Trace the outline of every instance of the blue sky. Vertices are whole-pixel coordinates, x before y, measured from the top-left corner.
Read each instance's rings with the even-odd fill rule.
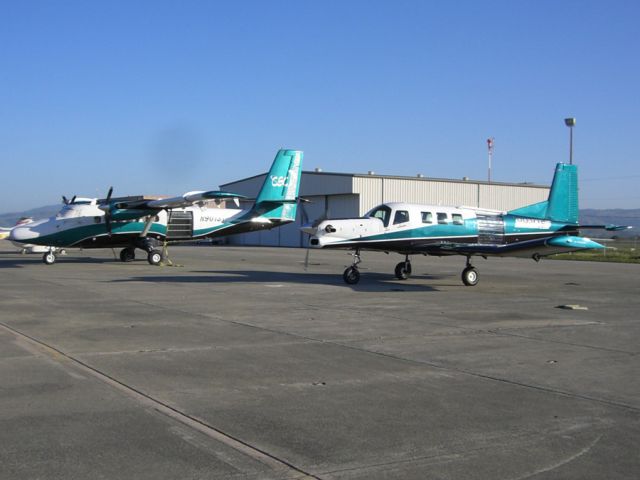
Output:
[[[0,213],[59,202],[60,195],[104,196],[112,184],[116,194],[180,194],[190,190],[217,188],[220,184],[265,172],[280,146],[305,150],[305,169],[407,175],[487,179],[486,137],[495,137],[493,179],[499,181],[549,183],[555,162],[568,159],[568,131],[562,120],[569,115],[578,118],[574,133],[574,162],[580,165],[582,208],[640,208],[640,34],[640,2],[634,1],[304,1],[0,1],[0,148],[1,174]]]

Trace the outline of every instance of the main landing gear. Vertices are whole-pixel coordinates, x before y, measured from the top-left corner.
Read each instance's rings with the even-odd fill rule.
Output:
[[[138,242],[133,246],[127,247],[120,251],[120,260],[123,262],[131,262],[135,260],[135,249],[139,248],[147,252],[147,260],[150,265],[160,265],[164,259],[164,256],[162,250],[156,248],[158,243],[155,240],[145,237]]]
[[[463,283],[467,286],[475,286],[479,280],[479,276],[476,268],[471,265],[470,261],[470,257],[467,257],[467,261],[466,266],[462,273],[462,279]]]
[[[120,255],[120,260],[123,262],[131,262],[135,260],[135,248],[131,247],[128,247],[121,250]]]
[[[395,268],[395,275],[397,279],[401,280],[405,280],[409,278],[412,272],[411,264],[409,259],[409,255],[405,255],[405,261],[397,264]]]

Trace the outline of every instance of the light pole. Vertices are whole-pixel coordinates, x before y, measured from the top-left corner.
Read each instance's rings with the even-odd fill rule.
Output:
[[[575,126],[576,120],[575,118],[565,118],[564,121],[566,126],[569,127],[570,135],[570,160],[569,164],[571,165],[572,164],[573,154],[573,127]]]
[[[494,139],[495,138],[491,137],[487,139],[488,155],[488,183],[492,183],[491,182],[492,158],[494,146]]]

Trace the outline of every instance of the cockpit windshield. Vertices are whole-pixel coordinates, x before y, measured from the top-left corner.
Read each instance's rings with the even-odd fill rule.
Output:
[[[78,215],[77,213],[71,205],[66,205],[62,207],[62,209],[55,215],[59,218],[66,218],[73,217]]]
[[[80,197],[76,199],[75,195],[70,202],[63,198],[64,204],[60,211],[56,215],[57,218],[69,218],[81,216],[86,215],[87,211],[86,206],[92,205],[96,205],[96,199]]]
[[[376,218],[380,219],[383,223],[386,228],[389,224],[391,213],[391,208],[385,205],[381,205],[376,207],[367,213],[364,217]]]

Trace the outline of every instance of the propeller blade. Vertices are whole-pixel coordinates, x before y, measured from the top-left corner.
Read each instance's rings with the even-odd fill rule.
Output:
[[[300,207],[302,224],[304,225],[305,224],[309,223],[309,218],[308,213],[306,210],[305,203],[310,203],[310,200],[299,197],[298,199],[298,203]]]
[[[310,253],[310,249],[311,248],[307,247],[306,252],[304,264],[304,271],[306,272],[308,269]]]
[[[75,195],[74,195],[71,200],[70,203],[72,204],[74,203],[77,196]]]
[[[110,202],[113,191],[113,186],[111,186],[108,191],[108,193],[105,202],[106,207],[105,212],[105,220],[106,228],[109,236],[110,238],[112,234],[111,219],[111,207]]]
[[[69,203],[69,202],[66,196],[62,195],[62,200],[64,205],[68,205]]]

